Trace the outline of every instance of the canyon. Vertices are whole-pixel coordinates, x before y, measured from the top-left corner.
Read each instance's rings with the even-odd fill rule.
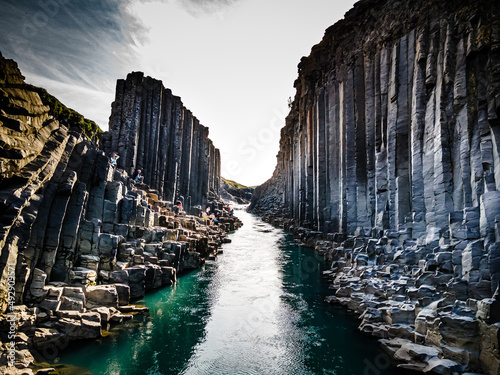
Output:
[[[43,102],[38,89],[26,84],[16,63],[0,56],[0,212],[0,317],[1,347],[0,368],[2,373],[33,373],[30,364],[49,361],[71,341],[100,338],[110,325],[133,319],[133,315],[148,310],[132,304],[148,291],[174,284],[181,273],[200,267],[206,259],[215,257],[228,232],[235,230],[241,223],[227,211],[220,197],[220,154],[208,137],[208,132],[161,82],[136,72],[117,82],[117,94],[112,110],[110,132],[102,135],[104,151],[98,148],[98,133],[90,140],[83,129],[53,115],[54,109]],[[208,208],[218,216],[218,225],[210,225],[200,214]],[[129,176],[140,167],[146,172],[144,181],[135,181]],[[112,165],[109,158],[114,153],[119,153],[118,165]]]
[[[343,19],[328,29],[322,41],[300,62],[295,97],[281,135],[276,169],[271,179],[256,189],[250,208],[275,224],[292,230],[303,243],[314,247],[331,261],[331,269],[325,273],[331,280],[333,294],[327,301],[345,305],[362,319],[360,329],[379,338],[387,351],[407,369],[446,374],[474,371],[496,374],[500,373],[500,359],[498,351],[500,251],[500,3],[491,1],[365,1],[357,2]]]
[[[255,190],[221,178],[221,154],[210,139],[208,130],[161,81],[134,71],[118,81],[107,132],[103,134],[84,118],[70,110],[56,111],[54,99],[40,89],[27,84],[16,63],[0,56],[0,371],[15,374],[51,373],[52,368],[33,368],[33,363],[49,362],[72,341],[101,338],[112,325],[133,319],[134,314],[147,312],[147,308],[134,304],[150,291],[175,284],[179,275],[198,268],[221,253],[220,245],[230,241],[226,235],[242,225],[222,198],[242,203],[251,199],[249,211],[263,216],[265,221],[292,232],[299,244],[292,250],[302,252],[301,245],[311,247],[328,265],[321,276],[329,282],[329,294],[323,302],[343,306],[360,320],[359,331],[374,337],[400,370],[439,374],[500,374],[500,2],[488,0],[361,0],[337,23],[326,30],[323,40],[299,63],[296,94],[282,130],[274,175]],[[258,258],[259,236],[265,236],[272,259],[279,258],[274,247],[287,233],[244,215],[253,226],[247,239],[255,248],[251,256]],[[316,258],[306,255],[291,268],[302,276],[319,271],[319,261],[311,272],[307,262]],[[216,226],[206,216],[207,209],[219,217]],[[145,179],[137,182],[132,176],[140,169]],[[364,370],[382,373],[375,362]],[[276,300],[291,297],[277,289]],[[116,164],[109,158],[117,153]]]

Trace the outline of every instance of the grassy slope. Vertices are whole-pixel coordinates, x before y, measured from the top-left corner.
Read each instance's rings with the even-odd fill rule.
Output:
[[[44,105],[51,107],[49,113],[60,122],[65,122],[70,126],[74,126],[80,128],[85,136],[89,139],[94,140],[103,132],[95,122],[86,118],[74,110],[65,106],[56,98],[50,94],[43,88],[27,84],[26,85],[31,90],[38,93]]]
[[[222,182],[226,184],[231,188],[236,189],[252,189],[255,187],[248,187],[238,183],[232,180],[224,179],[226,178],[221,177]]]

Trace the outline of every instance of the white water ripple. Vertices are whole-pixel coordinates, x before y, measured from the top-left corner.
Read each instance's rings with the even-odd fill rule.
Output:
[[[216,288],[217,300],[210,309],[210,317],[205,328],[205,339],[195,347],[194,352],[182,374],[187,375],[207,374],[262,375],[309,374],[304,364],[304,340],[303,333],[299,332],[294,321],[298,319],[283,298],[290,295],[283,290],[282,255],[278,245],[284,234],[282,230],[273,227],[244,212],[237,213],[246,224],[232,236],[232,244],[224,251],[224,255],[218,259],[219,263],[210,288]],[[303,305],[299,300],[298,305]]]

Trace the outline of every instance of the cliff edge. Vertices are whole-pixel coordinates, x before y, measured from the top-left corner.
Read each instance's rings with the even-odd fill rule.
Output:
[[[112,118],[125,118],[127,127],[111,127],[111,133],[103,137],[106,142],[134,139],[137,143],[123,144],[116,149],[123,153],[124,164],[113,165],[108,154],[97,147],[97,138],[90,142],[88,130],[95,136],[92,126],[71,127],[72,117],[63,123],[55,115],[71,113],[64,109],[54,112],[54,108],[44,104],[40,94],[57,106],[41,89],[26,84],[15,62],[0,55],[0,373],[31,374],[33,362],[49,362],[73,340],[98,338],[109,325],[132,319],[134,314],[148,309],[138,308],[128,303],[144,296],[147,291],[175,283],[180,272],[201,266],[207,258],[215,256],[227,233],[239,226],[240,222],[227,211],[219,196],[219,165],[218,152],[207,138],[208,129],[198,125],[176,99],[182,121],[161,123],[162,134],[153,133],[157,124],[130,117],[126,110],[118,111],[116,101]],[[172,150],[175,156],[162,164],[143,162],[152,172],[142,181],[135,181],[128,175],[136,165],[136,156],[142,162],[163,150]],[[218,218],[218,225],[211,225],[199,215],[208,205]],[[177,189],[179,200],[184,201],[180,194],[187,194],[183,208],[171,200]],[[163,186],[177,186],[166,195]],[[178,136],[169,136],[173,123]],[[142,74],[132,74],[131,79],[141,80]],[[80,114],[74,114],[74,119],[84,119]],[[158,103],[158,99],[148,96],[151,102]]]
[[[381,338],[386,349],[406,368],[426,372],[447,373],[474,370],[498,375],[500,369],[498,346],[498,301],[492,297],[500,283],[500,5],[499,1],[361,0],[337,23],[327,30],[323,39],[299,65],[299,76],[295,83],[296,95],[281,135],[277,164],[273,177],[256,190],[250,208],[277,224],[293,230],[303,243],[313,246],[331,261],[330,277],[335,295],[328,300],[346,305],[363,319],[362,330]],[[439,348],[433,355],[429,354],[427,347]]]

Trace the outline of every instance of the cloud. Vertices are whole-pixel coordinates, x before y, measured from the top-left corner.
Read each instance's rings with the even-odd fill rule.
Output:
[[[0,49],[5,56],[16,60],[25,74],[29,73],[28,82],[40,85],[51,81],[52,94],[57,96],[66,104],[82,112],[83,106],[77,102],[81,97],[69,94],[65,97],[69,85],[73,85],[81,92],[103,92],[114,93],[117,78],[122,78],[138,65],[137,46],[147,41],[148,28],[128,10],[128,2],[117,0],[92,0],[82,1],[60,0],[3,0],[0,16]],[[105,127],[107,123],[107,117],[95,120]]]
[[[31,73],[27,81],[40,86],[49,82],[54,95],[58,96],[65,104],[81,111],[85,108],[82,103],[76,102],[75,95],[66,94],[68,85],[74,85],[81,93],[86,91],[114,93],[117,78],[123,78],[131,71],[141,69],[140,58],[137,51],[148,42],[149,27],[131,10],[136,3],[176,1],[185,11],[195,17],[220,11],[242,0],[88,0],[84,1],[62,0],[2,0],[2,10],[0,14],[0,51],[8,58],[12,58],[18,62],[22,71]],[[107,127],[107,116],[95,119],[102,127]]]
[[[227,8],[232,6],[241,1],[242,0],[178,0],[185,10],[189,12],[192,16],[200,16],[206,14],[218,13]]]

